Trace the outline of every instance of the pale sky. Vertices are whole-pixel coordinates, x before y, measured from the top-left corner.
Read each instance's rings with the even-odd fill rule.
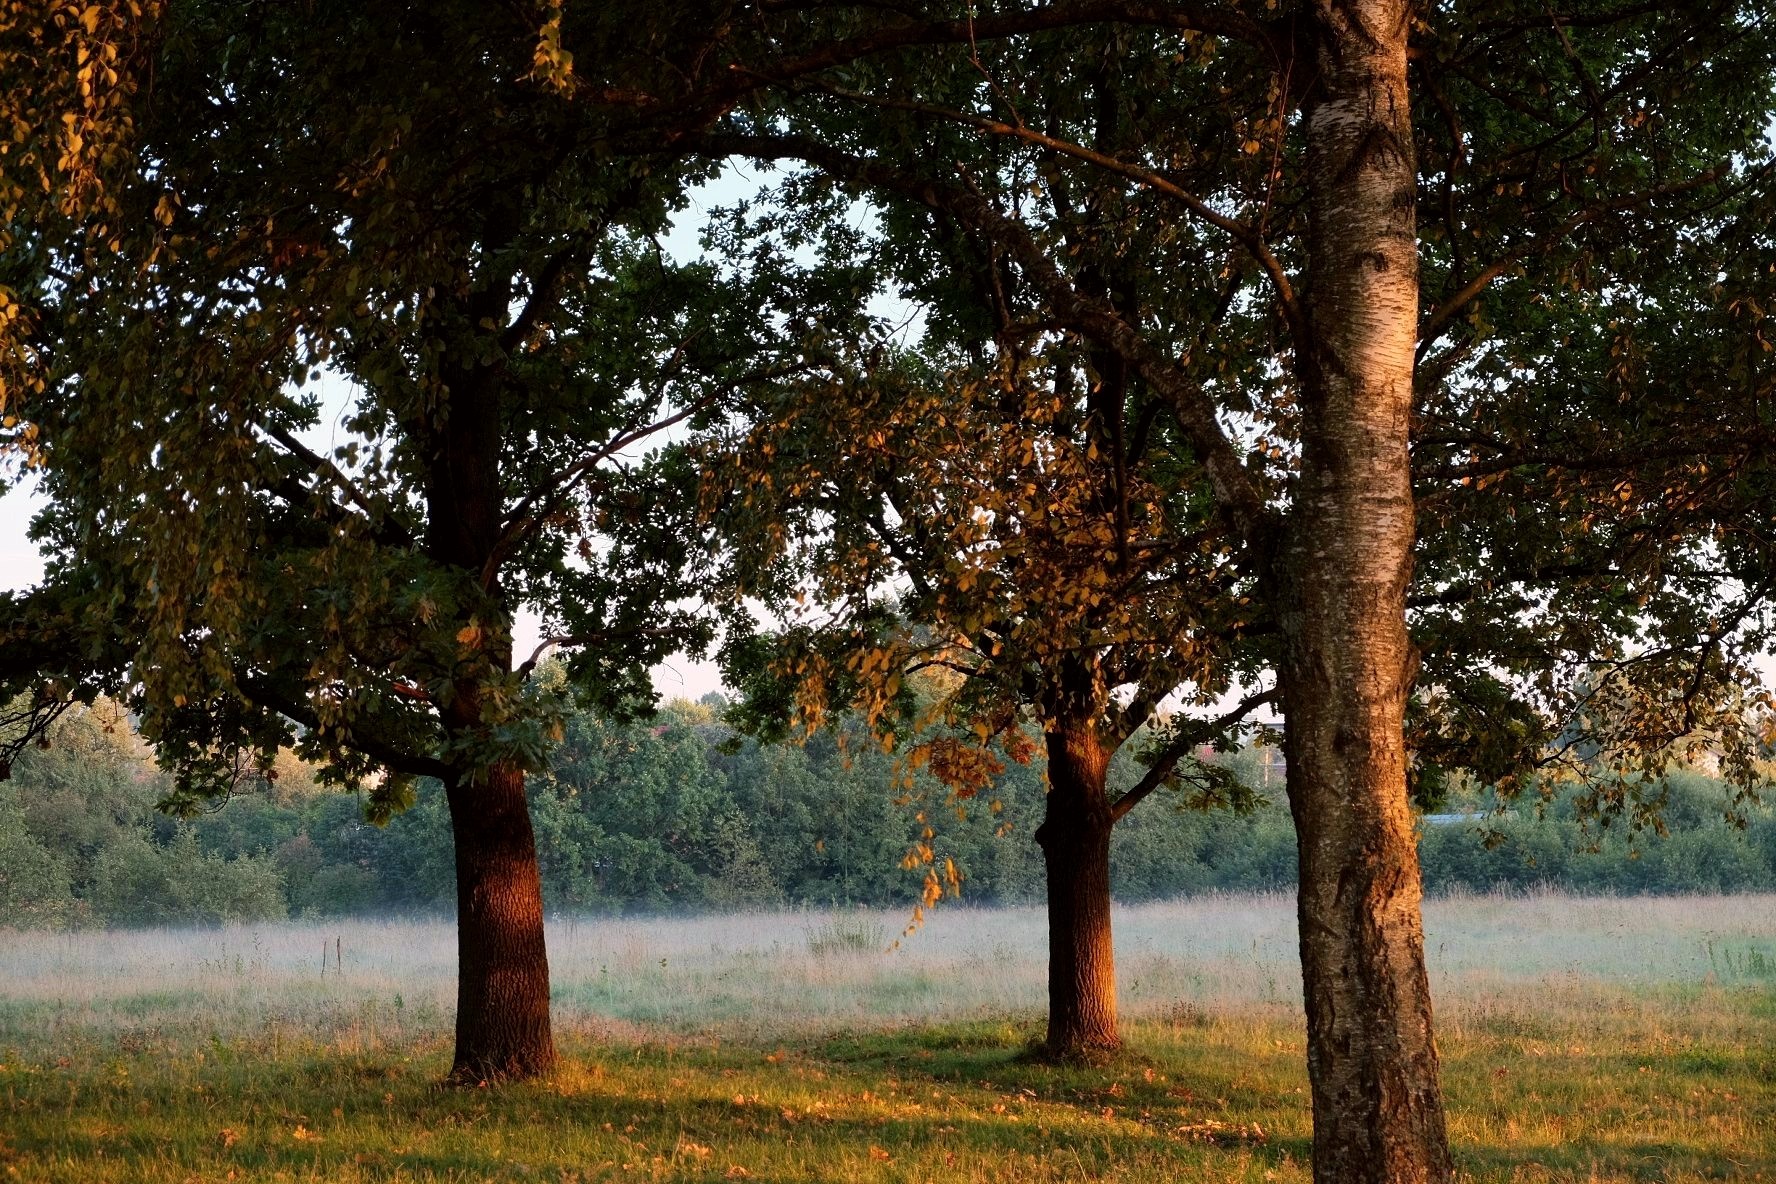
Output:
[[[43,575],[43,563],[36,547],[25,535],[30,520],[42,504],[42,499],[33,495],[28,489],[20,488],[0,496],[0,591],[21,589],[37,583]]]

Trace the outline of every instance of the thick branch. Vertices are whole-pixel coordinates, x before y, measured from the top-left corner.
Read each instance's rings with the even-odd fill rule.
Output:
[[[1210,740],[1244,719],[1260,706],[1274,701],[1278,693],[1274,688],[1250,695],[1223,715],[1197,724],[1174,735],[1139,782],[1117,799],[1110,807],[1113,822],[1118,821],[1169,778],[1181,760],[1195,747]]]
[[[447,782],[453,773],[450,766],[438,758],[405,750],[382,738],[354,728],[349,745],[390,769],[406,775],[432,777]],[[237,679],[236,684],[243,693],[257,703],[313,730],[321,730],[322,723],[317,713],[299,696],[285,692],[264,676],[247,675]]]
[[[524,305],[501,336],[499,346],[509,356],[523,346],[549,309],[556,304],[559,296],[559,286],[570,268],[587,266],[605,225],[601,222],[583,242],[562,249],[550,257],[532,280],[530,293]]]
[[[338,487],[352,503],[364,513],[374,533],[380,538],[397,545],[412,546],[414,541],[410,533],[377,508],[374,502],[332,462],[311,450],[286,428],[273,422],[260,425],[263,431],[311,471]],[[296,500],[288,488],[276,488],[274,492],[295,504]],[[310,497],[316,496],[314,491],[301,486]]]

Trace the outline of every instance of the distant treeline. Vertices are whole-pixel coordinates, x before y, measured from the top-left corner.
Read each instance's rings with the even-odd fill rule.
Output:
[[[531,794],[547,902],[557,911],[730,910],[779,906],[906,905],[918,899],[928,868],[955,861],[969,903],[1032,903],[1042,900],[1042,860],[1031,835],[1042,816],[1043,770],[1009,761],[990,791],[954,802],[925,774],[906,776],[895,759],[862,740],[820,734],[806,746],[737,744],[712,705],[676,703],[649,724],[615,724],[586,715],[573,719],[550,772],[532,778]],[[357,799],[318,787],[300,762],[280,760],[277,777],[188,823],[168,818],[152,808],[166,787],[126,722],[100,711],[76,713],[59,723],[50,748],[25,755],[0,790],[0,927],[127,926],[449,911],[454,901],[449,825],[435,786],[422,788],[418,805],[382,829],[364,823]],[[1564,798],[1502,816],[1461,817],[1477,804],[1454,802],[1454,819],[1425,825],[1421,854],[1429,891],[1552,888],[1603,893],[1761,890],[1776,886],[1776,818],[1760,807],[1742,830],[1724,821],[1725,788],[1707,777],[1682,772],[1667,782],[1669,838],[1582,829]],[[1220,758],[1270,801],[1248,814],[1183,810],[1157,795],[1117,826],[1113,852],[1114,891],[1127,902],[1204,892],[1286,889],[1295,883],[1293,836],[1278,777],[1255,750]]]

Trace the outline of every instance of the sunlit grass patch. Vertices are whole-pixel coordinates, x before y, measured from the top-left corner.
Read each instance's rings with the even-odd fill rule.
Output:
[[[1080,1179],[1304,1180],[1310,1127],[1297,1031],[1263,1017],[1227,1016],[1197,1027],[1142,1020],[1128,1032],[1138,1054],[1101,1068],[1047,1067],[1021,1055],[1035,1026],[1033,1016],[765,1043],[685,1036],[618,1044],[567,1043],[564,1068],[551,1082],[496,1090],[439,1089],[448,1051],[441,1041],[351,1053],[321,1043],[289,1044],[274,1058],[262,1047],[80,1049],[78,1057],[10,1059],[1,1074],[8,1178],[27,1180],[282,1180],[861,1179],[1075,1180]],[[1445,1048],[1456,1151],[1472,1179],[1638,1180],[1752,1178],[1770,1166],[1770,1024],[1733,1046],[1698,1046],[1698,1056],[1660,1050],[1681,1028],[1639,1043],[1631,1032],[1567,1034],[1592,1043],[1548,1045],[1481,1022]]]
[[[1046,1066],[1026,1054],[1041,1032],[1041,919],[1028,911],[943,913],[899,953],[813,952],[805,935],[823,919],[799,914],[560,925],[552,935],[563,1067],[551,1082],[493,1090],[440,1089],[449,1056],[450,931],[444,925],[339,926],[345,974],[318,975],[319,930],[296,925],[244,932],[67,936],[33,950],[33,938],[0,938],[0,1174],[19,1181],[529,1181],[654,1180],[1305,1181],[1311,1129],[1287,900],[1225,898],[1118,912],[1128,1054],[1102,1066]],[[1776,903],[1765,897],[1688,903],[1485,898],[1432,903],[1428,922],[1453,1143],[1469,1180],[1666,1181],[1776,1178],[1776,991],[1755,975],[1723,975],[1706,948],[1754,949],[1776,937]]]
[[[964,1032],[958,1048],[923,1031],[871,1036],[867,1058],[856,1047],[837,1057],[842,1038],[780,1048],[699,1038],[616,1046],[569,1046],[564,1070],[548,1083],[490,1091],[438,1089],[445,1062],[441,1047],[413,1057],[389,1053],[352,1057],[313,1047],[289,1050],[279,1059],[169,1056],[170,1050],[68,1064],[10,1063],[0,1078],[12,1140],[5,1161],[10,1177],[28,1180],[138,1180],[326,1178],[332,1180],[598,1178],[831,1180],[970,1179],[996,1180],[1151,1179],[1156,1172],[1211,1179],[1304,1179],[1294,1143],[1248,1119],[1229,1120],[1227,1099],[1176,1083],[1152,1063],[1096,1070],[1047,1071],[1019,1056],[1025,1032],[1009,1025]]]

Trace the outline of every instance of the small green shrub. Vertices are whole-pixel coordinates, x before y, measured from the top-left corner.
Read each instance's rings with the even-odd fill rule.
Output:
[[[1727,981],[1776,981],[1776,955],[1757,945],[1738,947],[1711,939],[1705,945],[1712,973],[1719,979]]]
[[[68,925],[79,913],[79,905],[72,893],[69,873],[65,862],[25,832],[20,812],[0,801],[0,927],[57,929]]]
[[[860,914],[837,914],[820,925],[805,927],[806,942],[809,953],[818,957],[881,952],[887,945],[886,928],[879,920]]]

